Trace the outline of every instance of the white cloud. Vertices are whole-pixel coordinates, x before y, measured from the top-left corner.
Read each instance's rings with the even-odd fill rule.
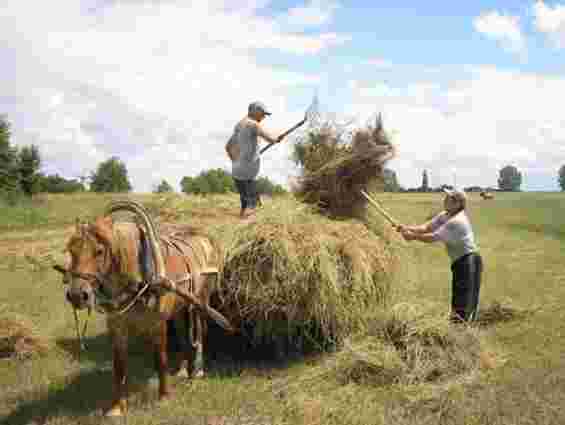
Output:
[[[373,66],[379,69],[390,69],[393,67],[393,63],[390,61],[386,60],[382,58],[372,58],[368,60],[367,59],[366,64]]]
[[[565,160],[565,125],[560,112],[561,94],[565,89],[565,79],[534,74],[500,70],[493,67],[477,67],[472,69],[470,75],[450,84],[434,82],[399,88],[391,87],[383,94],[382,83],[375,83],[376,91],[374,96],[367,96],[364,89],[354,92],[352,102],[347,109],[348,113],[364,111],[360,117],[362,122],[381,108],[385,127],[395,132],[394,141],[398,144],[399,156],[389,164],[397,170],[401,183],[413,187],[420,185],[423,168],[430,170],[434,184],[453,183],[452,168],[457,168],[457,185],[466,186],[477,184],[496,186],[496,180],[501,166],[514,163],[527,177],[528,173],[544,174],[551,180]]]
[[[320,77],[282,67],[270,67],[256,63],[256,49],[268,48],[298,55],[313,55],[349,38],[338,34],[310,31],[306,34],[287,27],[276,19],[260,16],[258,12],[268,1],[220,1],[198,2],[129,0],[118,2],[61,0],[55,9],[50,5],[29,0],[8,0],[0,10],[0,59],[4,65],[0,86],[0,106],[13,124],[15,144],[38,143],[48,171],[73,176],[95,167],[98,162],[116,154],[127,164],[135,190],[149,191],[156,180],[155,173],[166,175],[175,187],[184,175],[194,174],[208,167],[227,167],[228,163],[223,147],[236,121],[245,113],[248,102],[259,98],[267,103],[275,113],[266,125],[273,130],[283,129],[302,115],[302,111],[288,110],[287,97],[291,90],[317,84]],[[284,159],[289,149],[282,146],[271,150],[264,162],[264,173],[284,183],[290,162]]]
[[[500,43],[506,49],[513,52],[521,52],[525,47],[525,41],[520,26],[520,18],[516,16],[511,16],[500,13],[496,11],[492,11],[487,13],[482,14],[473,21],[475,30]]]
[[[341,6],[339,2],[332,0],[310,0],[303,6],[296,7],[292,8],[284,15],[283,19],[287,24],[298,27],[317,27],[331,22],[336,12]]]
[[[546,34],[557,48],[565,48],[565,4],[557,4],[554,6],[546,5],[545,2],[540,0],[533,6],[535,19],[534,24],[536,29],[540,32]]]

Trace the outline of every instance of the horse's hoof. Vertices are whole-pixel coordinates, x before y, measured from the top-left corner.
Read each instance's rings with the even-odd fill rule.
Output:
[[[116,406],[111,407],[105,414],[104,416],[109,417],[120,417],[124,415],[125,413],[124,409],[120,406],[118,405],[114,405]]]

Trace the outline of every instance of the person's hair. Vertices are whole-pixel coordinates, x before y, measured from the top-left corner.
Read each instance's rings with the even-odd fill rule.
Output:
[[[453,194],[447,194],[446,197],[449,198],[453,199],[457,201],[459,205],[459,208],[455,211],[451,213],[448,213],[452,216],[453,216],[466,209],[466,202],[465,200],[458,197],[457,195]]]

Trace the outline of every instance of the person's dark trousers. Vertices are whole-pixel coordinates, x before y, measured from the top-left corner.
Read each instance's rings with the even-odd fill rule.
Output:
[[[458,259],[452,264],[451,268],[453,276],[452,287],[452,321],[459,321],[470,322],[476,320],[478,313],[479,296],[483,266],[482,257],[477,253],[471,253],[465,255]]]
[[[256,181],[253,179],[248,180],[244,180],[234,179],[235,184],[238,191],[240,195],[241,209],[255,209],[257,205],[257,198]]]

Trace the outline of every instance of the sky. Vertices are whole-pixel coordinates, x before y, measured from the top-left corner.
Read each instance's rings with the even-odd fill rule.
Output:
[[[461,2],[434,1],[302,0],[58,0],[49,3],[32,0],[2,0],[0,11],[0,112],[11,122],[14,145],[38,144],[43,160],[43,172],[74,178],[92,173],[98,164],[116,155],[125,163],[135,192],[149,192],[164,178],[179,191],[181,179],[211,168],[231,169],[223,148],[238,120],[245,115],[248,103],[260,99],[274,113],[263,124],[274,136],[300,120],[316,93],[322,112],[365,125],[379,112],[398,149],[397,157],[387,164],[397,172],[401,186],[419,187],[423,170],[428,170],[431,186],[443,184],[497,186],[498,171],[505,165],[514,165],[523,173],[523,190],[558,190],[557,171],[565,162],[565,119],[562,108],[565,86],[565,1],[478,0]],[[290,159],[292,137],[263,155],[261,174],[285,185],[298,172]]]

